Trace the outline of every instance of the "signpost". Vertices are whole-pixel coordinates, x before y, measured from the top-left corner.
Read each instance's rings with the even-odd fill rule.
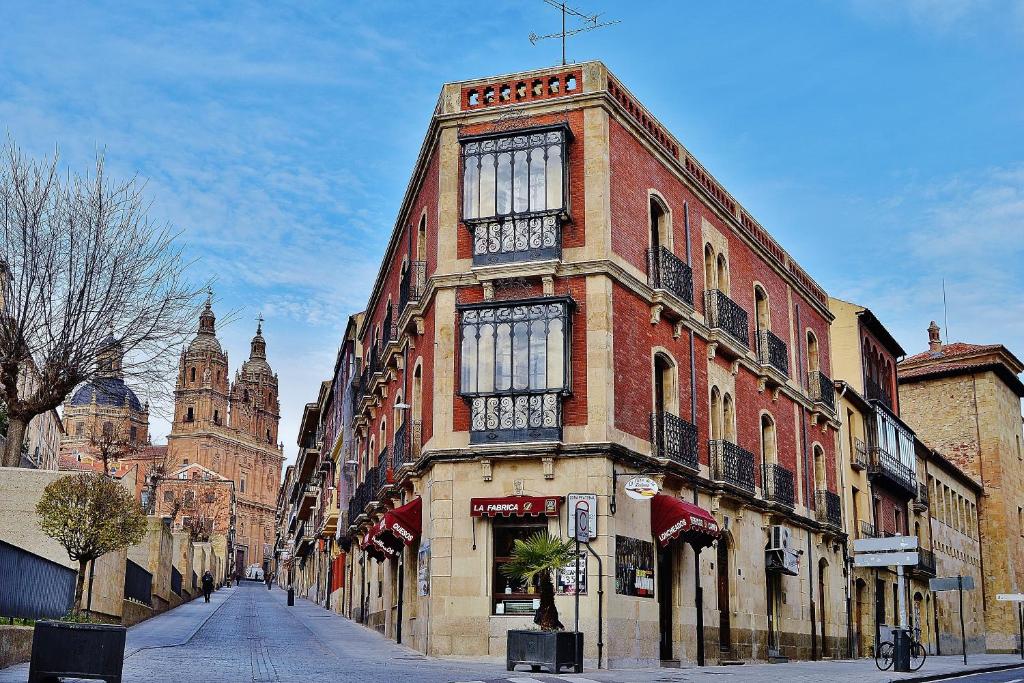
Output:
[[[934,592],[953,590],[957,590],[959,594],[959,604],[963,657],[963,663],[967,665],[965,626],[963,608],[963,590],[974,590],[975,586],[974,581],[972,576],[963,576],[959,575],[955,577],[948,577],[934,578],[929,580],[929,588]]]
[[[589,503],[586,501],[579,501],[576,506],[574,513],[575,525],[575,557],[576,587],[574,600],[575,604],[575,618],[574,631],[579,633],[579,597],[580,593],[579,588],[580,543],[589,543],[590,537],[590,518]]]
[[[1013,594],[997,594],[996,601],[1005,601],[1017,603],[1020,633],[1020,648],[1021,658],[1024,659],[1024,594],[1020,593]]]
[[[894,646],[894,672],[909,672],[910,648],[907,618],[906,591],[904,567],[917,565],[919,558],[918,549],[919,541],[917,536],[890,536],[892,537],[857,539],[853,545],[855,566],[866,567],[897,566],[899,627],[893,630]]]

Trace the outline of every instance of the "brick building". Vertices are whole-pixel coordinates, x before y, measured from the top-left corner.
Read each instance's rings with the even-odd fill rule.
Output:
[[[250,355],[231,381],[227,355],[216,336],[214,313],[208,300],[196,335],[181,355],[175,392],[173,421],[168,439],[167,471],[176,471],[183,466],[197,464],[234,483],[235,524],[230,564],[238,574],[253,563],[268,568],[275,536],[274,521],[283,460],[283,450],[277,439],[279,418],[278,379],[267,360],[261,322],[251,343]]]
[[[986,651],[1009,652],[1018,647],[1018,626],[1014,603],[995,602],[995,594],[1024,591],[1024,450],[1022,446],[1021,398],[1024,394],[1024,385],[1018,377],[1024,366],[1005,346],[958,343],[944,344],[933,321],[929,328],[929,350],[904,359],[898,366],[900,393],[907,420],[927,443],[942,452],[951,463],[982,485],[984,491],[977,497],[977,509],[963,508],[962,495],[946,500],[954,512],[948,514],[960,526],[976,512],[980,533],[980,567],[984,582],[979,588],[984,596]]]
[[[331,476],[342,493],[339,536],[346,553],[344,612],[404,643],[434,655],[504,655],[506,630],[531,625],[534,592],[500,572],[513,541],[540,530],[565,535],[568,493],[591,494],[596,502],[593,549],[603,559],[603,577],[588,559],[580,603],[588,661],[625,667],[675,660],[701,661],[832,656],[845,652],[847,633],[842,529],[827,296],[787,253],[601,63],[591,63],[444,85],[363,318],[341,351],[332,386],[351,401],[351,419],[313,444],[345,458]],[[660,495],[639,501],[626,494],[626,481],[641,472],[657,481]],[[566,621],[577,580],[560,575],[556,601]]]

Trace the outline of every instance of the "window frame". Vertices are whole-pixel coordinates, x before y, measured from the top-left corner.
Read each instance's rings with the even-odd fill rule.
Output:
[[[491,616],[525,616],[525,614],[508,614],[507,612],[497,613],[497,605],[507,600],[532,601],[540,596],[540,582],[539,577],[535,577],[534,582],[535,593],[523,592],[504,593],[504,583],[499,590],[499,579],[508,580],[500,571],[500,566],[511,561],[512,557],[508,555],[498,555],[497,541],[496,537],[500,530],[517,529],[528,530],[523,538],[528,537],[538,532],[549,533],[548,517],[491,517],[491,528],[490,532],[491,544],[490,550],[491,604]]]

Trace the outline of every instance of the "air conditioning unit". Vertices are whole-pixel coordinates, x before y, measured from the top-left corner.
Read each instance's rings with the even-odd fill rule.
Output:
[[[787,526],[780,525],[774,525],[769,528],[770,541],[766,550],[770,551],[774,550],[789,551],[791,548],[791,533]]]

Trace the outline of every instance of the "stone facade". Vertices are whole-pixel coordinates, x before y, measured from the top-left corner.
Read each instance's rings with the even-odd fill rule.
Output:
[[[228,357],[216,336],[215,317],[208,301],[196,335],[181,356],[175,392],[175,411],[168,443],[168,470],[172,471],[191,464],[197,464],[234,483],[235,518],[232,543],[233,556],[226,561],[237,575],[251,564],[267,566],[271,557],[266,553],[273,545],[275,507],[282,469],[283,447],[277,442],[279,417],[278,380],[266,358],[266,345],[260,324],[252,341],[249,358],[230,381]],[[230,537],[232,529],[221,531]]]
[[[301,434],[295,473],[279,497],[280,547],[307,550],[301,500],[338,509],[338,549],[345,553],[343,611],[382,632],[431,655],[503,656],[506,629],[530,624],[529,593],[512,591],[497,568],[516,528],[566,534],[565,495],[580,491],[596,495],[596,536],[591,545],[604,565],[587,561],[588,594],[581,601],[581,628],[603,634],[602,662],[632,667],[666,660],[714,661],[842,656],[848,643],[839,483],[827,296],[772,238],[599,62],[444,86],[366,311],[343,344],[330,384],[334,405],[322,395]],[[698,554],[681,542],[656,551],[650,503],[625,496],[623,482],[637,472],[651,472],[669,497],[697,503],[724,530],[715,546]],[[365,537],[391,508],[420,501],[422,534],[390,559],[374,559]],[[471,501],[482,496],[518,500],[542,496],[559,510],[543,517],[475,517]],[[494,201],[524,206],[496,219],[485,186],[497,177],[521,188]],[[307,586],[322,586],[324,561],[292,559]],[[570,595],[556,597],[563,623],[572,616]],[[500,347],[517,356],[491,364],[486,354]],[[586,659],[597,661],[597,639],[588,636]],[[331,486],[341,492],[335,505],[325,493]],[[336,412],[349,417],[324,430]]]
[[[1022,447],[1021,398],[1024,394],[1024,386],[1018,377],[1024,365],[1002,345],[942,344],[934,322],[929,332],[929,351],[905,359],[899,366],[900,391],[908,420],[925,441],[948,457],[949,461],[983,486],[984,491],[977,501],[976,513],[980,531],[980,564],[984,580],[986,649],[990,652],[1009,652],[1018,647],[1018,626],[1014,604],[994,602],[995,594],[1021,592],[1024,587],[1024,474],[1024,451]],[[957,508],[958,519],[963,519],[966,511]],[[966,513],[972,518],[975,511],[972,507]]]

